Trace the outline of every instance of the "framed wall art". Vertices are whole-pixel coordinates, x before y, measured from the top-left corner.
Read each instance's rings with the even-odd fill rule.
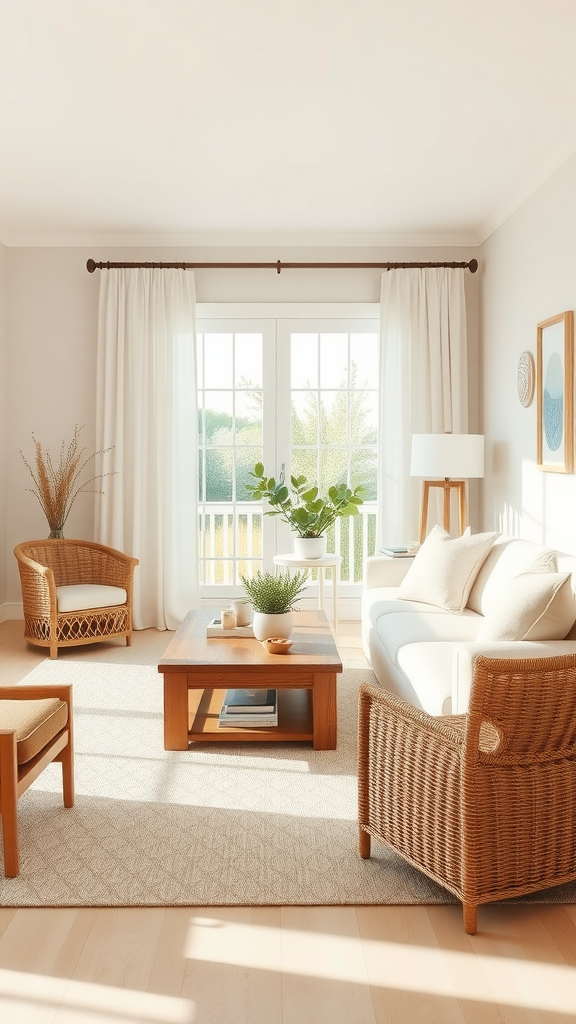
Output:
[[[574,311],[567,311],[537,324],[537,350],[536,373],[537,407],[537,464],[541,470],[565,473],[573,473],[574,431],[573,404],[574,374]]]

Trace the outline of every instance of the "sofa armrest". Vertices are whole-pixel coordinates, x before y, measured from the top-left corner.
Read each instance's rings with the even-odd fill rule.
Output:
[[[364,583],[364,589],[370,589],[388,587],[397,587],[403,579],[413,562],[413,557],[406,557],[398,558],[377,555],[367,558],[365,566]]]
[[[499,641],[458,644],[454,652],[452,668],[452,702],[451,711],[453,715],[466,713],[468,707],[475,662],[481,656],[489,658],[507,660],[551,658],[555,656],[576,654],[576,641],[558,640],[537,642],[529,641]]]

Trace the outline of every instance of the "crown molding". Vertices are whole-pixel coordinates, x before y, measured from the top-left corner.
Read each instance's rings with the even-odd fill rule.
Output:
[[[469,230],[461,232],[409,233],[387,234],[383,232],[201,232],[182,234],[110,234],[106,235],[58,233],[0,233],[0,243],[7,247],[140,248],[168,247],[173,248],[243,248],[262,247],[371,248],[398,248],[477,247],[479,243],[477,235]]]

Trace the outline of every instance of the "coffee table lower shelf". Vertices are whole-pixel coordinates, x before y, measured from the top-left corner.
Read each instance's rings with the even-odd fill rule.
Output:
[[[201,690],[189,690],[188,738],[189,742],[248,742],[252,741],[267,742],[313,741],[312,702],[312,691],[308,689],[278,689],[278,726],[249,728],[243,727],[219,727],[219,716],[226,693],[225,689],[208,689]]]

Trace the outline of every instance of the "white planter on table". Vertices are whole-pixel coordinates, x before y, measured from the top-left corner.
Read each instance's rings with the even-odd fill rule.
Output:
[[[327,540],[326,535],[312,538],[304,538],[293,534],[293,544],[294,554],[301,559],[311,559],[322,558],[326,552]]]
[[[292,612],[277,613],[273,614],[254,611],[252,625],[255,638],[261,641],[273,638],[289,638],[292,632],[293,626]]]

